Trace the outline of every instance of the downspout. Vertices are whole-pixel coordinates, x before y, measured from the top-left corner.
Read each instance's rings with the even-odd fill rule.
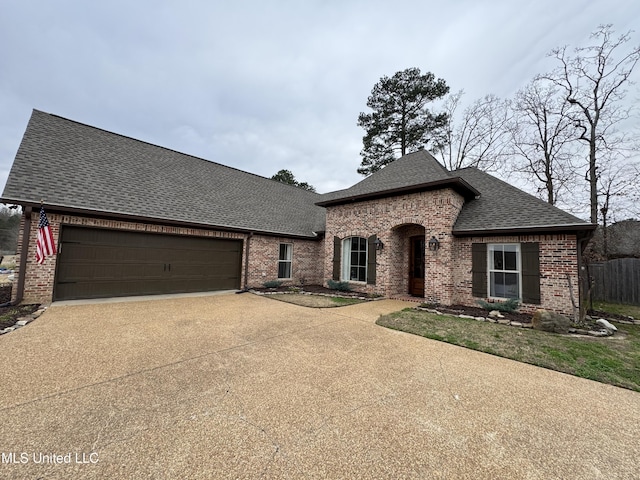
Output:
[[[4,307],[17,305],[21,303],[23,299],[27,262],[31,227],[32,207],[27,205],[23,213],[25,217],[22,234],[21,253],[18,274],[17,291],[15,300],[0,305],[0,307]]]
[[[244,280],[244,288],[236,293],[244,293],[249,291],[248,284],[248,275],[249,261],[250,241],[254,234],[253,232],[249,232],[247,239],[246,247],[245,251]]]

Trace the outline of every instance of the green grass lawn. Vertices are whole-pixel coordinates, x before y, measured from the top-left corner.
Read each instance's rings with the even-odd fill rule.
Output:
[[[616,324],[620,332],[612,337],[597,338],[584,336],[561,335],[528,329],[433,314],[413,309],[407,309],[380,318],[376,323],[379,325],[468,348],[617,386],[640,391],[640,325],[630,325]],[[640,319],[631,313],[620,313]],[[619,312],[627,312],[631,310],[622,308]]]

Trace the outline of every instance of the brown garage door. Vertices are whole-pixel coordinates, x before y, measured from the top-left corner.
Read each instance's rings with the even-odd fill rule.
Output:
[[[61,300],[138,295],[210,291],[240,288],[241,274],[242,241],[145,233],[70,226],[63,226],[54,293],[54,300]]]

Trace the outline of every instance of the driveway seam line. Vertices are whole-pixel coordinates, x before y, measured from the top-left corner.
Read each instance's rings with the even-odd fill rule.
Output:
[[[83,385],[33,399],[20,403],[3,407],[0,407],[0,412],[8,411],[15,408],[19,408],[45,400],[51,399],[80,391],[86,388],[103,385],[125,379],[141,374],[153,372],[164,368],[173,366],[190,361],[196,360],[230,351],[281,337],[303,331],[308,330],[342,321],[342,317],[333,320],[298,329],[285,332],[262,339],[240,344],[214,351],[205,353],[149,368],[132,372],[98,382]]]

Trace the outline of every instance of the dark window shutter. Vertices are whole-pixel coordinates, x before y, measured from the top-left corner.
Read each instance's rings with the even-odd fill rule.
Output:
[[[333,281],[340,281],[340,272],[341,254],[341,250],[342,242],[340,238],[334,235],[334,243],[333,266]]]
[[[522,270],[522,299],[523,303],[536,304],[541,304],[540,287],[540,272],[539,243],[521,243]]]
[[[367,256],[367,284],[376,284],[376,266],[377,254],[375,241],[376,239],[376,235],[368,237]]]
[[[481,297],[483,298],[487,296],[487,246],[483,243],[472,243],[472,297]]]

